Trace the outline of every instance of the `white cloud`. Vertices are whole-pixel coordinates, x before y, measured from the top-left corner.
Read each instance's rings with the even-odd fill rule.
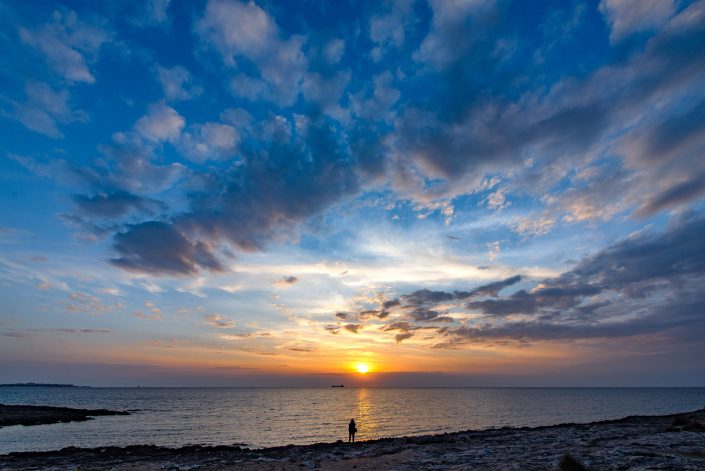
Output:
[[[483,201],[487,206],[490,209],[500,212],[509,206],[511,206],[511,201],[508,201],[506,195],[505,190],[500,188],[489,194]]]
[[[167,141],[176,142],[179,138],[182,130],[185,124],[185,119],[172,108],[162,103],[150,105],[148,114],[139,119],[135,125],[135,129],[141,136],[150,141],[156,142]]]
[[[525,237],[531,236],[538,237],[548,234],[552,230],[556,223],[555,217],[552,216],[549,211],[545,211],[536,217],[533,213],[525,217],[518,218],[512,227],[512,230],[518,234]]]
[[[611,28],[610,39],[616,41],[634,33],[655,28],[665,23],[675,12],[675,5],[673,0],[601,0],[599,9],[605,17]]]
[[[102,44],[109,40],[109,36],[105,31],[95,26],[79,21],[76,13],[72,11],[64,12],[55,11],[53,15],[53,21],[39,30],[33,31],[20,27],[19,32],[22,41],[42,52],[49,64],[53,68],[67,80],[71,82],[95,83],[95,78],[90,69],[88,64],[95,60]]]
[[[487,250],[488,248],[487,256],[489,260],[494,261],[500,256],[501,250],[501,241],[494,241],[487,243]]]
[[[163,23],[169,20],[168,14],[168,10],[171,0],[148,0],[145,5],[149,18],[152,22],[157,23]]]
[[[345,51],[345,41],[341,39],[336,39],[328,42],[324,48],[323,55],[329,64],[335,64],[339,63]]]
[[[159,80],[162,86],[165,98],[170,101],[181,100],[187,100],[200,95],[203,91],[201,87],[194,84],[190,72],[183,67],[178,65],[171,68],[157,66],[157,72]]]
[[[255,97],[271,99],[282,105],[292,105],[296,100],[307,62],[302,50],[303,38],[295,36],[283,41],[279,36],[279,30],[273,18],[252,1],[244,3],[234,0],[209,0],[203,18],[197,22],[196,30],[207,42],[212,43],[221,54],[224,62],[227,66],[235,68],[240,58],[247,59],[256,65],[263,80],[269,87],[269,94],[258,93]]]
[[[183,153],[189,158],[195,161],[202,162],[207,160],[233,157],[237,151],[240,138],[239,132],[232,126],[226,124],[211,122],[206,123],[193,126],[189,131],[184,133],[181,139],[180,146]]]
[[[11,101],[13,110],[6,114],[10,117],[19,121],[29,129],[46,135],[53,138],[59,138],[63,136],[59,129],[57,124],[65,124],[76,121],[84,121],[88,119],[85,113],[72,110],[68,102],[69,94],[67,90],[54,91],[47,83],[30,81],[25,84],[26,99],[23,103]]]
[[[390,47],[400,47],[403,43],[405,39],[405,33],[408,19],[412,10],[413,0],[395,0],[391,10],[385,14],[378,15],[371,17],[369,27],[370,37],[377,45],[373,50],[372,55],[375,60],[380,60],[383,54],[384,50]]]
[[[229,89],[234,96],[253,101],[270,96],[270,88],[261,80],[240,74],[235,76],[231,81]]]
[[[415,59],[424,62],[429,62],[439,67],[443,67],[465,51],[472,41],[467,38],[468,32],[466,28],[469,16],[477,16],[494,8],[495,1],[479,0],[430,0],[430,5],[433,12],[431,29],[414,55]],[[481,25],[474,25],[472,30],[479,29]],[[466,38],[461,42],[459,38]]]
[[[305,98],[309,101],[318,104],[325,113],[336,118],[341,119],[345,118],[345,112],[338,104],[350,80],[351,76],[350,71],[341,71],[331,77],[324,77],[318,73],[307,73],[304,81],[302,85],[302,91]]]
[[[393,104],[397,102],[401,94],[393,85],[394,78],[390,72],[387,71],[373,77],[373,82],[374,88],[367,91],[366,97],[364,91],[350,96],[351,108],[354,114],[360,117],[368,119],[379,119],[381,118],[390,119],[389,110]]]

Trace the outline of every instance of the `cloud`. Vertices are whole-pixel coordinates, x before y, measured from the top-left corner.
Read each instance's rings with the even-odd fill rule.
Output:
[[[147,0],[143,5],[145,15],[144,19],[147,23],[156,24],[162,24],[170,21],[168,11],[171,1],[172,0]]]
[[[202,18],[196,24],[195,28],[206,43],[211,44],[218,50],[226,66],[234,69],[241,60],[249,61],[257,66],[259,74],[266,86],[252,98],[262,97],[273,100],[283,106],[290,106],[296,101],[306,66],[306,59],[302,51],[303,38],[295,36],[285,40],[280,38],[280,31],[274,19],[253,1],[245,3],[235,0],[209,0]],[[242,77],[248,80],[253,80],[257,77]]]
[[[115,265],[121,268],[132,271],[140,271],[155,274],[184,275],[196,273],[200,267],[215,272],[225,271],[225,266],[220,263],[212,252],[210,247],[202,242],[192,242],[187,239],[170,224],[156,220],[129,226],[127,230],[115,235],[113,247],[119,256],[110,260]]]
[[[197,162],[204,162],[210,160],[234,159],[237,155],[238,149],[241,137],[240,134],[236,128],[227,124],[212,122],[192,126],[188,131],[184,132],[179,143],[179,147],[182,153],[190,159]]]
[[[478,287],[468,292],[464,292],[456,291],[454,294],[454,298],[459,300],[480,296],[488,296],[497,297],[500,291],[505,288],[513,285],[521,281],[522,277],[519,275],[515,275],[500,281],[489,283]]]
[[[635,215],[639,217],[646,217],[657,213],[665,209],[677,207],[702,197],[705,193],[705,172],[695,175],[691,178],[673,185],[659,194],[653,196],[652,199],[636,211]]]
[[[351,76],[350,71],[341,71],[326,77],[317,72],[312,72],[306,73],[302,83],[301,88],[304,98],[310,102],[319,106],[321,110],[331,116],[338,118],[343,118],[345,113],[339,105],[339,102],[350,80]]]
[[[149,214],[153,214],[157,211],[165,211],[167,208],[163,202],[144,198],[124,191],[116,191],[108,193],[102,192],[92,196],[76,195],[73,198],[80,212],[92,217],[111,218],[115,218],[134,211]]]
[[[140,318],[154,320],[159,320],[162,314],[161,309],[157,307],[154,303],[150,302],[145,302],[144,304],[147,309],[150,313],[145,313],[142,311],[134,311],[133,316]]]
[[[397,0],[390,2],[391,6],[388,11],[371,17],[369,24],[369,31],[370,39],[376,44],[371,53],[374,60],[379,61],[383,56],[387,49],[394,48],[398,48],[402,46],[406,37],[406,30],[410,27],[411,15],[413,7],[413,0]]]
[[[163,90],[164,96],[167,101],[188,100],[203,94],[203,88],[193,83],[193,79],[189,71],[182,66],[178,65],[170,68],[159,66],[156,69],[158,78]]]
[[[204,317],[209,324],[217,328],[230,328],[235,327],[236,323],[230,319],[229,319],[217,314],[212,314],[204,316]]]
[[[345,324],[344,329],[352,333],[358,334],[360,330],[364,327],[360,324],[354,324],[350,323],[352,324]]]
[[[676,6],[674,0],[601,0],[599,9],[609,24],[611,29],[610,36],[611,41],[617,41],[631,34],[647,30],[651,30],[663,25],[675,12]]]
[[[430,63],[439,68],[444,68],[461,55],[467,52],[481,32],[482,28],[476,25],[485,21],[485,17],[494,11],[495,0],[486,1],[482,0],[429,0],[432,11],[431,29],[422,42],[419,48],[413,55],[416,60]]]
[[[411,96],[402,97],[402,111],[395,121],[395,138],[391,154],[410,156],[403,166],[387,166],[394,180],[412,171],[426,178],[411,185],[392,186],[397,192],[404,191],[408,197],[423,201],[451,198],[480,186],[483,176],[497,172],[515,176],[505,188],[539,196],[557,185],[571,164],[583,165],[599,155],[617,151],[618,140],[610,137],[621,135],[624,141],[641,130],[648,136],[648,125],[656,119],[681,114],[687,96],[698,97],[697,84],[705,78],[705,55],[694,45],[700,43],[703,35],[704,6],[700,1],[689,5],[665,23],[658,33],[646,41],[643,48],[617,57],[613,62],[580,77],[565,77],[551,83],[528,81],[517,84],[506,75],[493,56],[497,40],[505,33],[492,5],[466,1],[459,10],[454,2],[432,2],[434,16],[431,29],[414,57],[433,66],[415,76],[429,85],[430,94],[417,101]],[[630,157],[621,174],[616,195],[608,201],[615,188],[612,184],[609,192],[588,185],[574,190],[559,210],[571,212],[570,222],[610,218],[633,207],[641,188],[657,188],[658,177],[667,171],[669,175],[692,169],[693,158],[679,158],[671,164],[654,162],[637,168]],[[522,92],[514,97],[507,93],[510,86],[518,86]],[[448,21],[453,26],[441,31],[434,26]],[[425,51],[444,51],[436,55]],[[428,180],[441,182],[430,186]]]
[[[65,90],[54,90],[45,82],[29,81],[25,84],[26,99],[22,102],[9,100],[13,110],[3,111],[6,115],[20,122],[29,129],[55,139],[63,137],[58,124],[67,124],[78,121],[86,122],[88,118],[85,113],[74,110],[69,101],[69,92]]]
[[[152,222],[168,235],[168,240],[179,244],[174,251],[182,258],[184,248],[190,255],[184,258],[196,262],[181,264],[178,260],[162,263],[150,253],[141,254],[142,248],[149,251],[153,249],[141,235],[139,243],[127,244],[118,241],[127,241],[141,226],[135,226],[116,237],[115,249],[121,254],[124,248],[129,251],[121,266],[136,270],[141,266],[155,274],[161,266],[171,272],[190,273],[198,267],[218,269],[222,268],[207,247],[220,242],[227,242],[240,249],[249,251],[260,249],[269,241],[296,228],[301,222],[327,208],[345,196],[357,192],[358,181],[345,148],[340,146],[335,129],[324,118],[294,130],[290,122],[282,117],[276,117],[270,121],[261,123],[262,140],[253,150],[243,149],[243,161],[228,172],[213,175],[202,190],[192,192],[190,210],[173,219],[171,228],[163,227],[169,224]],[[185,244],[184,233],[204,241]]]
[[[403,332],[405,333],[400,333],[395,335],[395,340],[397,344],[401,343],[401,342],[410,338],[414,336],[414,334],[410,332]]]
[[[95,61],[102,45],[111,39],[109,34],[98,26],[89,24],[79,20],[75,12],[69,10],[57,11],[53,13],[51,22],[36,30],[31,30],[23,27],[19,28],[20,39],[27,44],[39,50],[44,56],[51,67],[69,82],[82,82],[91,84],[95,82],[95,78],[89,67],[89,63]]]
[[[138,120],[135,125],[135,129],[138,134],[149,141],[157,143],[165,141],[176,142],[180,136],[185,124],[185,119],[177,112],[172,108],[162,103],[157,103],[150,106],[147,114]]]
[[[645,336],[668,336],[674,339],[690,336],[695,332],[705,335],[705,320],[702,316],[702,307],[705,297],[701,288],[705,278],[705,226],[705,217],[699,213],[684,213],[661,233],[643,231],[586,257],[558,276],[535,282],[533,287],[502,296],[502,290],[526,280],[518,275],[483,285],[471,290],[450,292],[422,289],[380,303],[392,313],[388,318],[381,319],[365,315],[363,311],[337,316],[341,320],[357,319],[362,327],[373,319],[380,331],[393,334],[396,342],[409,338],[409,334],[421,329],[427,329],[432,348],[459,348],[472,343],[517,342],[524,344],[542,341],[566,341]],[[443,321],[443,327],[428,325]]]
[[[280,279],[273,282],[274,285],[279,287],[282,288],[288,288],[297,283],[300,280],[295,276],[285,276]]]
[[[67,311],[75,313],[91,314],[94,315],[119,310],[123,308],[123,304],[120,302],[110,302],[106,303],[100,298],[91,294],[80,291],[72,291],[67,296],[67,300],[64,307]]]
[[[103,153],[106,158],[103,162],[103,166],[91,169],[74,169],[78,173],[92,185],[104,190],[117,188],[136,193],[154,194],[170,188],[190,174],[186,166],[177,162],[162,164],[153,162],[157,142],[147,141],[135,132],[113,134],[111,144],[99,146],[99,150]],[[158,123],[154,127],[159,128],[166,125]],[[166,112],[168,117],[172,112]],[[139,174],[139,178],[134,177]]]
[[[394,78],[390,72],[387,71],[373,77],[372,83],[373,87],[366,93],[362,91],[356,94],[350,95],[350,108],[356,116],[369,120],[373,120],[388,117],[391,122],[392,117],[389,113],[390,109],[401,97],[401,93],[393,85]]]

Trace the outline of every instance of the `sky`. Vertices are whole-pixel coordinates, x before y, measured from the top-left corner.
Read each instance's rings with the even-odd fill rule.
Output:
[[[705,157],[705,1],[665,0],[540,1],[478,0],[315,1],[163,0],[114,2],[1,0],[0,17],[0,382],[59,382],[103,386],[327,386],[331,384],[374,386],[705,386]]]

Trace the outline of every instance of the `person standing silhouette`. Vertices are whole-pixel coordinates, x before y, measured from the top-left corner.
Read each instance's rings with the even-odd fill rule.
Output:
[[[356,423],[355,422],[352,418],[348,426],[349,434],[349,443],[352,442],[354,443],[355,439],[355,434],[357,431]]]

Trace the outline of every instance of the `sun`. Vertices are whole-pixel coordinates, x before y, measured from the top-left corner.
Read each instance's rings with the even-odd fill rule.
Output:
[[[355,369],[361,374],[365,374],[369,372],[369,365],[365,363],[357,363]]]

